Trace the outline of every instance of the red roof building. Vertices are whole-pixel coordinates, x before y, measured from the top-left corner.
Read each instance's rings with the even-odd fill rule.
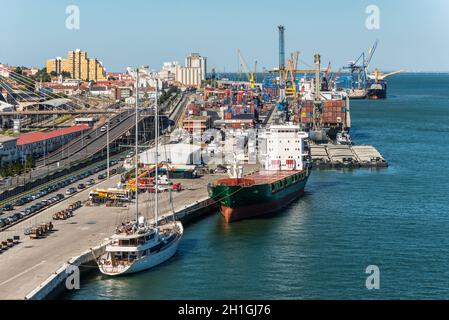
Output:
[[[70,127],[60,129],[48,132],[33,132],[20,135],[17,140],[17,148],[21,158],[25,158],[31,155],[36,158],[53,151],[77,137],[81,135],[81,133],[90,129],[89,125],[81,124]]]

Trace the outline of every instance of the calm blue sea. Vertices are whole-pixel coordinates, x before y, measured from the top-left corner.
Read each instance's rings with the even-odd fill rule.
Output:
[[[383,101],[352,101],[352,136],[356,144],[373,144],[389,162],[390,167],[385,169],[330,170],[314,171],[308,183],[306,195],[275,217],[247,221],[226,225],[217,213],[188,226],[177,255],[167,263],[149,271],[127,277],[111,279],[95,272],[83,278],[81,290],[65,295],[65,299],[410,299],[449,298],[449,74],[401,74],[389,78],[389,98]],[[380,290],[367,290],[365,285],[367,265],[377,265],[380,269]]]

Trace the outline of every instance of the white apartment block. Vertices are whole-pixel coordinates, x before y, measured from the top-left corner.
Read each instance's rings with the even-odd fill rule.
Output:
[[[186,59],[185,63],[185,67],[177,66],[176,71],[176,75],[175,80],[180,83],[187,86],[196,86],[200,85],[202,81],[206,79],[207,67],[207,58],[201,56],[197,53],[191,53]]]

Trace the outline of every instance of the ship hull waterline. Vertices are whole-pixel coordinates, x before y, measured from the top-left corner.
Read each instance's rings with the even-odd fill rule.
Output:
[[[161,252],[152,255],[146,258],[141,259],[135,262],[131,265],[117,272],[112,272],[100,265],[100,270],[104,275],[111,276],[120,276],[127,275],[144,271],[155,267],[161,264],[170,259],[176,254],[179,243],[179,241],[172,244],[167,248]]]
[[[291,203],[303,195],[308,176],[306,176],[301,180],[296,182],[281,190],[273,193],[271,184],[265,184],[242,187],[238,185],[234,186],[218,185],[211,188],[210,193],[212,198],[219,201],[221,215],[224,217],[225,221],[229,223],[274,213]]]
[[[270,214],[274,213],[301,197],[304,193],[304,189],[302,189],[297,192],[291,194],[280,200],[275,200],[271,202],[246,206],[242,207],[238,207],[232,208],[224,206],[220,206],[220,211],[226,222],[230,223],[242,220]]]

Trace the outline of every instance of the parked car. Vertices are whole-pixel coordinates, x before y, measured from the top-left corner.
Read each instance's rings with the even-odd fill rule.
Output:
[[[10,222],[11,223],[16,222],[18,219],[18,217],[14,215],[11,216],[7,218]]]
[[[81,182],[78,186],[78,190],[79,188],[81,190],[86,188],[86,185],[82,183]]]
[[[22,213],[20,212],[13,215],[18,219],[16,220],[19,220],[25,217],[26,216]]]
[[[10,211],[14,210],[14,206],[10,204],[7,204],[3,206],[3,211]]]
[[[59,198],[59,199],[63,199],[66,197],[62,194],[60,193],[55,196]]]
[[[104,174],[100,174],[100,176],[99,174],[97,178],[100,180],[107,178],[106,177],[106,175]]]
[[[67,188],[66,193],[68,195],[70,195],[77,192],[76,188],[72,187],[68,189]]]
[[[23,198],[16,200],[14,204],[16,206],[21,206],[25,204],[25,202]]]
[[[5,221],[5,219],[0,219],[0,228],[1,228],[7,225]]]
[[[94,185],[95,184],[95,180],[94,179],[90,179],[87,181],[87,185],[90,186]]]

